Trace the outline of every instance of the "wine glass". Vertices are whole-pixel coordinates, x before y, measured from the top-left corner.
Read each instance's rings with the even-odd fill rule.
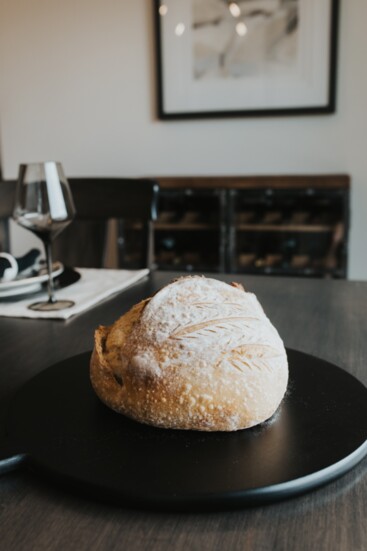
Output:
[[[21,164],[19,168],[19,175],[17,184],[15,205],[13,212],[13,217],[16,223],[34,233],[44,243],[48,275],[48,301],[36,302],[28,307],[33,310],[52,311],[73,307],[74,302],[69,300],[56,300],[52,272],[52,242],[73,220],[75,213],[75,209],[69,185],[63,171],[61,163],[50,161],[49,162]]]

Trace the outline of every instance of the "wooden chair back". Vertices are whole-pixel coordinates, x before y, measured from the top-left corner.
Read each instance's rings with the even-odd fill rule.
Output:
[[[54,241],[54,257],[68,265],[83,267],[101,267],[106,264],[106,256],[112,247],[116,247],[114,254],[116,266],[136,269],[146,267],[151,267],[153,254],[153,244],[152,221],[157,218],[157,209],[159,188],[158,183],[150,179],[128,178],[93,177],[74,178],[68,178],[76,209],[76,220]]]
[[[12,215],[14,203],[15,195],[15,187],[16,183],[13,179],[12,181],[0,181],[0,251],[9,252],[10,248],[9,221]]]

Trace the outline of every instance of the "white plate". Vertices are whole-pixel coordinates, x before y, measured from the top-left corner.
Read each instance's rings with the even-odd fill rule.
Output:
[[[7,282],[0,283],[0,298],[5,298],[20,295],[37,291],[41,288],[42,284],[48,281],[48,274],[43,267],[37,275],[21,279],[17,279]],[[59,262],[55,262],[53,265],[52,277],[55,278],[63,272],[64,268],[63,264]]]

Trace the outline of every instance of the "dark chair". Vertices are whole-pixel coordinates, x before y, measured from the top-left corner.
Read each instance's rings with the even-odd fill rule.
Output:
[[[4,251],[8,252],[10,249],[9,222],[10,217],[11,218],[13,209],[15,194],[15,181],[0,181],[0,251]]]
[[[116,266],[135,269],[145,267],[151,267],[153,254],[152,221],[156,219],[159,187],[157,182],[149,179],[125,178],[86,177],[84,178],[68,178],[76,209],[76,218],[55,240],[53,246],[53,257],[69,266],[90,267],[103,267],[108,246],[116,246]],[[0,219],[11,216],[15,186],[13,182],[0,182]],[[110,237],[111,221],[116,221],[115,240]]]
[[[68,177],[76,209],[76,220],[58,236],[54,243],[54,258],[63,261],[66,265],[85,267],[103,267],[108,248],[116,246],[115,256],[117,267],[136,268],[151,267],[153,254],[153,244],[152,221],[156,219],[159,188],[158,183],[151,179],[91,177],[75,178]],[[112,220],[116,220],[114,236],[108,235]]]

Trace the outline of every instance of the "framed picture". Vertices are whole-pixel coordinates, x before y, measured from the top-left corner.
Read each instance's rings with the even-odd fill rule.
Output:
[[[204,0],[154,0],[156,31],[158,82],[158,116],[163,119],[246,116],[334,113],[335,109],[336,81],[337,35],[339,0]]]

